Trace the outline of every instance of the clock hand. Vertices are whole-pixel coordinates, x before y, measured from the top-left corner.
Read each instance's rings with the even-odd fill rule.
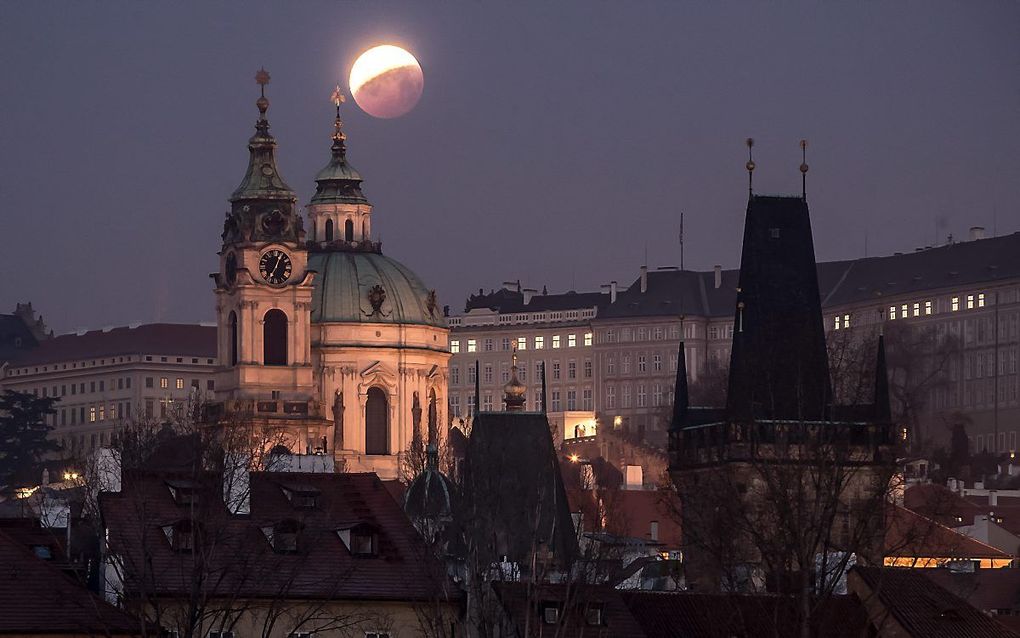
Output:
[[[278,271],[280,267],[283,263],[283,258],[282,256],[277,258],[276,265],[271,276],[271,277],[275,278]]]

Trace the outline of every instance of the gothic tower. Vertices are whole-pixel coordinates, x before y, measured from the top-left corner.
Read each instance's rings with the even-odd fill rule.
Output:
[[[230,197],[230,208],[224,223],[219,272],[213,274],[217,299],[218,351],[221,368],[215,391],[227,410],[274,421],[288,432],[292,450],[303,453],[310,447],[319,447],[325,432],[309,431],[306,418],[316,416],[310,345],[310,311],[315,273],[308,269],[303,222],[296,208],[296,196],[280,175],[275,158],[276,139],[270,134],[266,115],[269,103],[264,94],[269,74],[261,69],[256,77],[262,93],[256,103],[259,113],[255,133],[248,142],[249,163],[242,181]]]

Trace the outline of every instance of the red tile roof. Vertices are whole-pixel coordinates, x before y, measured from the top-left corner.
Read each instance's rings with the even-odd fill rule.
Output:
[[[996,548],[957,532],[931,519],[898,505],[890,505],[887,511],[885,543],[885,557],[949,558],[974,559],[984,558],[993,559],[1010,559],[1010,555]]]
[[[191,480],[198,493],[198,505],[177,505],[164,474],[126,475],[121,493],[105,493],[99,498],[104,522],[109,531],[111,551],[124,558],[127,590],[174,595],[189,591],[191,553],[174,552],[163,529],[181,521],[196,521],[203,542],[195,542],[210,550],[206,558],[216,578],[210,581],[208,597],[228,596],[318,599],[429,600],[446,597],[445,568],[435,563],[401,508],[375,474],[251,473],[250,516],[229,515],[223,502],[221,482],[210,473]],[[353,556],[339,536],[337,530],[361,523],[374,527],[378,533],[377,555],[370,557]],[[296,524],[299,529],[297,553],[276,553],[265,535],[281,524]],[[296,486],[318,493],[313,509],[300,509],[291,504],[283,488]],[[137,566],[151,560],[153,579],[149,582],[139,581]]]
[[[215,358],[217,353],[216,335],[217,328],[194,324],[147,324],[134,327],[120,327],[107,330],[93,330],[80,335],[74,333],[62,335],[42,341],[38,346],[19,355],[11,362],[13,367],[48,364],[59,362],[134,354],[186,356],[204,358]]]
[[[0,635],[13,633],[34,635],[67,634],[73,633],[124,636],[140,634],[138,621],[124,612],[108,604],[54,567],[32,554],[30,550],[0,530],[0,599],[3,611],[0,615]]]

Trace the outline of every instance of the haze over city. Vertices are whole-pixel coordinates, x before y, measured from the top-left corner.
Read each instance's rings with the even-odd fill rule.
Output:
[[[329,97],[335,82],[343,87],[357,53],[385,41],[411,50],[425,71],[424,95],[404,118],[371,119],[350,100],[343,108],[350,160],[365,178],[364,191],[375,206],[374,236],[456,310],[469,293],[513,278],[549,291],[592,290],[613,279],[629,285],[646,257],[649,267],[679,264],[679,212],[685,211],[687,268],[737,267],[747,192],[744,138],[755,137],[756,191],[799,193],[800,138],[808,139],[808,188],[817,258],[831,260],[864,256],[889,254],[965,236],[971,225],[1002,235],[1020,230],[1020,171],[1014,155],[1020,146],[1019,5],[1005,2],[980,4],[911,3],[840,6],[819,3],[670,5],[570,4],[337,3],[172,5],[116,3],[7,3],[0,21],[0,55],[5,61],[1,162],[5,240],[0,299],[32,302],[57,332],[137,321],[209,321],[215,317],[211,282],[227,199],[243,175],[258,93],[252,74],[262,65],[273,75],[266,89],[281,173],[305,205],[313,191],[315,172],[328,161],[333,112]]]

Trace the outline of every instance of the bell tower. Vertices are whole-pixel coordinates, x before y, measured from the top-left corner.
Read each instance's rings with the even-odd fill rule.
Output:
[[[280,176],[275,159],[276,140],[270,133],[266,114],[270,104],[264,92],[271,76],[262,68],[255,76],[262,92],[256,103],[259,113],[254,135],[248,141],[249,160],[245,176],[230,198],[230,209],[224,222],[219,272],[213,274],[217,302],[218,352],[221,367],[215,393],[228,412],[239,412],[267,419],[294,419],[296,451],[304,452],[307,426],[299,421],[315,414],[314,387],[310,347],[310,312],[315,272],[308,270],[303,221],[296,209],[296,195]],[[317,433],[310,440],[319,440]]]

